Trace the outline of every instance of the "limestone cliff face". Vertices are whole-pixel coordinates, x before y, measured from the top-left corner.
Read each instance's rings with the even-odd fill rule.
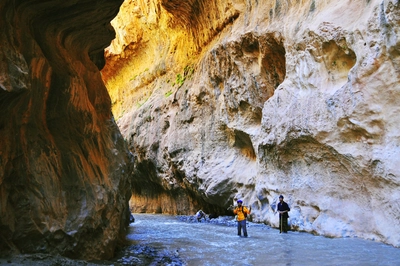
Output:
[[[132,159],[112,116],[110,99],[99,71],[104,65],[104,48],[108,46],[115,35],[109,22],[118,12],[121,0],[87,1],[23,1],[5,0],[0,2],[0,105],[1,109],[0,126],[0,253],[17,252],[29,253],[38,252],[57,253],[74,258],[95,259],[111,257],[119,240],[123,239],[128,219],[128,202],[130,195],[128,176]]]
[[[237,196],[253,207],[252,220],[278,226],[278,216],[273,213],[279,195],[283,194],[291,207],[290,220],[292,228],[330,236],[356,236],[400,246],[400,140],[399,27],[400,3],[394,0],[342,1],[246,1],[238,0],[204,1],[153,0],[149,1],[126,1],[114,24],[117,29],[117,38],[107,50],[108,61],[103,73],[113,101],[113,110],[123,134],[136,158],[136,175],[144,180],[134,184],[134,193],[130,203],[133,210],[174,213],[195,211],[200,206],[223,212]]]

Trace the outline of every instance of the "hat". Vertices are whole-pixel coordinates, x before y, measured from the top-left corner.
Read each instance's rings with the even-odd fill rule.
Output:
[[[238,200],[237,203],[242,203],[243,201],[242,200]]]
[[[284,198],[283,195],[281,195],[278,197],[283,199]]]

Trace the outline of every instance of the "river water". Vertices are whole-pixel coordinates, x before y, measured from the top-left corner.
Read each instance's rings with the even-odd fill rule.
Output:
[[[115,262],[125,265],[186,265],[190,266],[211,265],[231,266],[236,265],[305,265],[309,266],[318,265],[396,265],[400,265],[400,249],[380,243],[356,238],[328,238],[300,232],[290,232],[281,235],[278,230],[262,224],[248,223],[249,238],[245,238],[237,236],[236,224],[231,217],[223,217],[209,221],[198,222],[192,217],[186,217],[149,214],[135,214],[135,222],[131,224],[127,238],[131,244],[130,248],[125,251],[124,258]]]

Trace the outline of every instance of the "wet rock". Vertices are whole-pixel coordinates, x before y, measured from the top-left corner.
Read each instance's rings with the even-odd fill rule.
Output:
[[[11,266],[24,265],[52,266],[57,265],[62,265],[71,266],[75,265],[80,266],[84,266],[107,265],[111,264],[99,264],[81,260],[75,260],[64,257],[53,255],[37,253],[38,254],[20,255],[13,255],[10,259],[0,258],[0,265],[7,265]]]
[[[173,265],[177,266],[186,265],[177,252],[173,253],[162,249],[159,250],[155,248],[143,245],[130,245],[119,252],[113,260],[120,265]]]
[[[131,223],[135,222],[135,218],[134,218],[133,214],[130,214],[130,217],[129,222]]]
[[[207,216],[211,219],[214,219],[219,217],[220,216],[214,213],[212,213]]]

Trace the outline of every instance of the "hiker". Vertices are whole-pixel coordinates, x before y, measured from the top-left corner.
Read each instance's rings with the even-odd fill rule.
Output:
[[[279,221],[280,233],[287,233],[288,229],[288,217],[289,217],[288,213],[290,210],[290,209],[287,203],[283,201],[283,197],[284,198],[281,194],[279,197],[279,201],[280,201],[277,206],[277,210],[279,213]]]
[[[251,206],[248,210],[248,208],[244,206],[242,206],[242,200],[238,200],[237,202],[237,206],[233,211],[236,216],[237,214],[237,223],[238,235],[241,236],[241,231],[243,230],[244,237],[248,237],[246,226],[246,222],[247,214],[248,216],[251,212]]]
[[[205,221],[206,220],[206,216],[204,212],[201,210],[199,210],[196,214],[197,221],[200,222],[203,217]]]

